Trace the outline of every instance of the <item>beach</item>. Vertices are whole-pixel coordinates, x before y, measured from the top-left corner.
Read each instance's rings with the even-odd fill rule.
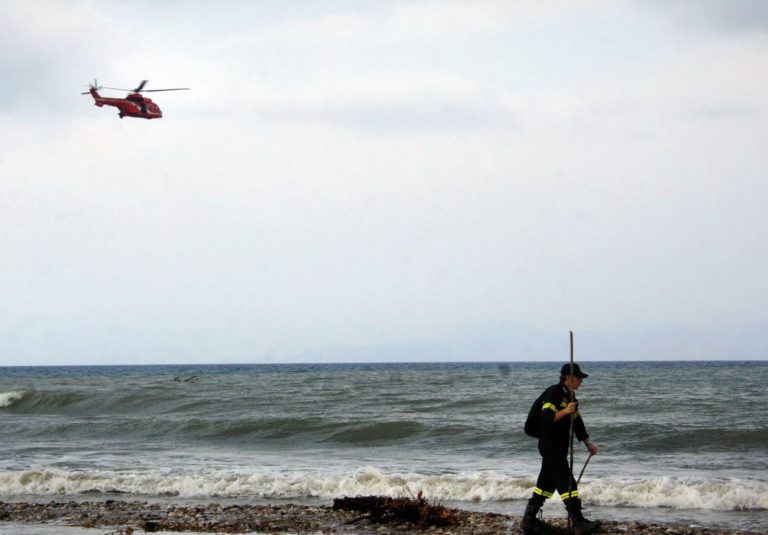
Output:
[[[4,431],[0,467],[0,500],[6,504],[0,535],[101,535],[121,522],[135,527],[155,514],[166,520],[196,514],[173,528],[257,530],[290,533],[362,533],[401,528],[369,525],[363,520],[347,525],[344,514],[327,510],[336,498],[363,496],[407,497],[422,494],[429,500],[464,512],[457,533],[504,533],[513,528],[535,486],[541,460],[535,442],[521,429],[532,400],[558,379],[559,366],[548,363],[405,363],[397,364],[35,367],[0,368],[0,425]],[[608,522],[616,532],[629,533],[633,524],[711,528],[713,533],[768,533],[768,415],[758,412],[745,419],[743,410],[763,395],[768,376],[768,363],[582,363],[589,376],[578,394],[590,438],[601,449],[588,466],[578,487],[588,516]],[[543,506],[544,519],[560,519],[566,514],[560,499],[551,499]],[[577,444],[573,470],[578,474],[586,462],[587,450]]]
[[[64,533],[71,528],[80,528],[77,533],[107,534],[156,533],[168,532],[183,533],[297,534],[325,534],[400,535],[410,533],[426,533],[438,535],[496,535],[520,533],[520,515],[454,510],[458,525],[450,527],[427,526],[420,528],[411,523],[399,522],[377,523],[355,512],[336,510],[330,505],[312,506],[293,504],[265,505],[223,505],[215,503],[204,505],[165,505],[136,501],[106,500],[102,501],[75,501],[40,503],[16,502],[8,503],[0,502],[0,530],[9,525],[25,526],[38,526],[53,533]],[[605,521],[599,532],[606,535],[752,535],[759,532],[733,529],[646,522],[636,520],[627,522]],[[565,519],[546,519],[553,529],[552,533],[565,533]]]

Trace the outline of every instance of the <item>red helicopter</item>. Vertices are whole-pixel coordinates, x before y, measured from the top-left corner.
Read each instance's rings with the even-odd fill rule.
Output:
[[[89,86],[91,90],[80,94],[92,94],[96,106],[101,107],[105,105],[118,107],[119,113],[119,118],[130,117],[149,119],[157,119],[162,118],[162,112],[157,104],[150,99],[142,96],[141,92],[154,92],[167,91],[188,90],[191,88],[151,89],[143,89],[148,80],[142,80],[138,87],[131,90],[98,86],[97,81],[94,79],[94,84]],[[124,98],[106,98],[101,96],[97,91],[101,89],[109,89],[121,91],[127,91],[129,94]]]

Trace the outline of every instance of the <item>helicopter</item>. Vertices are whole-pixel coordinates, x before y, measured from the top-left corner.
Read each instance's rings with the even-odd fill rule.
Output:
[[[93,96],[96,106],[101,107],[105,105],[118,107],[120,118],[131,117],[149,119],[157,119],[162,118],[162,112],[157,104],[150,99],[141,95],[144,92],[176,91],[181,90],[188,90],[191,88],[147,89],[143,89],[149,80],[142,80],[136,89],[124,89],[99,86],[96,79],[93,84],[89,85],[89,91],[80,93],[84,95],[89,94]],[[97,92],[101,89],[108,89],[129,92],[125,98],[104,98]]]

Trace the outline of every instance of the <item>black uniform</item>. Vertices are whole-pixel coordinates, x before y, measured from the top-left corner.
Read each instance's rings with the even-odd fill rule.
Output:
[[[527,433],[539,437],[538,447],[542,458],[542,463],[536,486],[526,508],[521,524],[525,535],[541,533],[542,524],[536,517],[545,501],[557,490],[567,510],[572,531],[576,535],[587,535],[599,527],[600,523],[584,518],[579,493],[568,463],[568,454],[570,447],[571,416],[573,416],[573,431],[579,441],[585,441],[588,437],[583,421],[578,412],[555,421],[554,417],[558,411],[566,408],[571,400],[571,393],[565,385],[568,376],[584,379],[589,375],[582,372],[578,364],[572,362],[561,367],[561,382],[548,388],[537,401],[541,403],[540,430],[536,428],[531,418],[535,417],[536,409],[532,408],[524,427]],[[590,446],[590,453],[595,448]]]
[[[543,394],[541,435],[538,444],[538,448],[542,458],[542,465],[534,493],[545,498],[551,497],[556,489],[563,500],[579,496],[575,481],[572,476],[568,460],[568,454],[570,443],[570,416],[554,421],[555,414],[560,410],[566,408],[570,400],[570,391],[562,382],[548,388]],[[588,438],[584,423],[578,411],[574,420],[574,434],[580,442]]]

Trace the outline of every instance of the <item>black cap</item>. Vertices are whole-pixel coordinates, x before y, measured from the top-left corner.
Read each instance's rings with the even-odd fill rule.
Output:
[[[579,365],[574,363],[573,366],[573,375],[580,379],[584,379],[584,378],[588,377],[588,374],[582,372]],[[567,376],[571,375],[571,364],[566,364],[562,366],[560,373],[563,376]]]

